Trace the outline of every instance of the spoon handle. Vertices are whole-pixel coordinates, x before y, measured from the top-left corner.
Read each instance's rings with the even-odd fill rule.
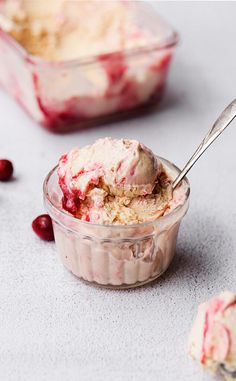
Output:
[[[236,99],[234,99],[225,109],[218,118],[197,149],[192,156],[183,169],[174,181],[172,185],[173,190],[177,186],[204,152],[214,141],[226,128],[232,121],[236,116]]]

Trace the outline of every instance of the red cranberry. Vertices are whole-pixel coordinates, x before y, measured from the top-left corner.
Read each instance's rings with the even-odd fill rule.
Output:
[[[11,162],[11,161],[4,159],[0,159],[0,181],[6,181],[10,180],[11,177],[13,173],[13,166]]]
[[[32,227],[35,233],[43,240],[48,241],[52,241],[54,240],[54,236],[52,222],[51,218],[48,214],[44,214],[39,216],[32,222]]]

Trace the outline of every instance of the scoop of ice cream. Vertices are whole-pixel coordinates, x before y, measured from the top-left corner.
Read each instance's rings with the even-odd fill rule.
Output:
[[[60,179],[60,184],[65,195],[69,198],[72,196],[84,200],[89,191],[96,186],[100,186],[111,195],[124,196],[140,196],[152,193],[158,176],[162,168],[155,155],[146,147],[137,141],[133,140],[104,138],[96,141],[93,145],[89,145],[82,148],[74,148],[67,154],[62,156],[59,162],[59,168],[58,172]]]
[[[170,180],[164,170],[162,163],[147,147],[135,140],[105,138],[97,140],[94,144],[80,148],[75,148],[60,158],[58,171],[59,183],[63,193],[63,207],[77,218],[95,223],[108,224],[134,224],[156,219],[164,213],[168,207],[172,194]]]
[[[200,305],[198,309],[198,313],[190,334],[189,341],[189,352],[191,356],[201,364],[201,365],[214,372],[225,369],[225,372],[223,372],[228,380],[230,379],[230,371],[236,371],[236,294],[229,292],[223,292],[218,296]]]

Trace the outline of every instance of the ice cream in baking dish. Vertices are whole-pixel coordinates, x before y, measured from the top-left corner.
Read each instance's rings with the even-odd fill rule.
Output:
[[[229,292],[223,292],[223,293],[204,303],[199,306],[198,313],[190,334],[189,343],[189,354],[205,368],[213,372],[220,370],[224,375],[226,380],[234,380],[236,377],[236,294]]]
[[[52,219],[57,248],[63,263],[73,274],[87,281],[111,287],[133,287],[153,280],[166,270],[173,257],[180,223],[188,208],[189,185],[186,179],[173,193],[171,189],[172,180],[180,173],[177,168],[169,162],[154,155],[152,151],[142,144],[134,140],[105,138],[97,140],[94,144],[79,148],[75,148],[60,158],[58,167],[53,169],[46,178],[44,185],[44,193],[45,205]]]
[[[134,22],[129,8],[124,1],[70,0],[5,0],[3,7],[3,14],[0,22],[4,27],[29,53],[42,57],[47,60],[62,61],[108,53],[112,51],[123,51],[124,49],[141,47],[146,45],[148,41],[152,41],[154,37],[144,29],[140,29]]]
[[[89,120],[134,108],[141,105],[158,100],[162,94],[166,81],[169,64],[171,60],[173,48],[177,41],[175,33],[158,17],[153,14],[147,4],[135,2],[88,0],[77,1],[69,0],[42,0],[38,1],[26,0],[0,0],[0,9],[0,82],[37,121],[53,131],[68,131],[79,127]],[[9,35],[16,41],[18,45],[9,40]]]

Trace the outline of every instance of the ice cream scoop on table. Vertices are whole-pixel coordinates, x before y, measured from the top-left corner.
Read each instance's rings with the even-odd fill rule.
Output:
[[[189,353],[195,360],[199,362],[202,367],[214,373],[221,372],[227,381],[236,379],[236,294],[229,292],[224,292],[219,295],[204,303],[199,306],[197,316],[192,328],[189,339]]]

